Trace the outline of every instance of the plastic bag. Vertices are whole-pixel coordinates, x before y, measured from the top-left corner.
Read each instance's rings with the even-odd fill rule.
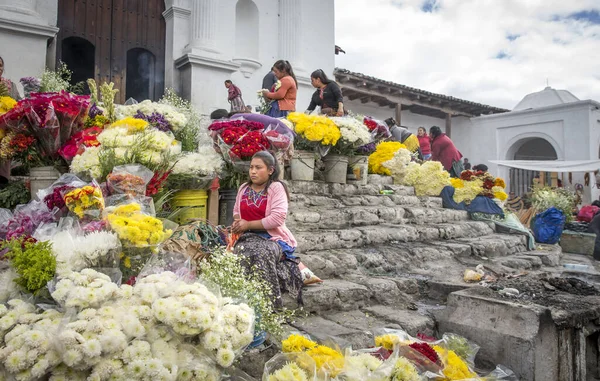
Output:
[[[105,198],[105,208],[103,212],[103,217],[105,217],[114,210],[118,207],[122,205],[133,204],[139,204],[141,208],[141,213],[151,216],[155,216],[156,212],[154,202],[152,197],[148,197],[143,195],[139,196],[134,196],[127,194],[115,194]]]
[[[262,381],[285,381],[288,379],[285,374],[301,374],[300,379],[305,379],[309,381],[316,381],[317,379],[316,363],[310,356],[302,352],[294,352],[290,353],[281,353],[277,354],[265,363],[262,379]]]
[[[88,185],[70,190],[65,189],[63,192],[63,197],[66,206],[69,210],[72,213],[80,219],[97,220],[101,218],[105,204],[103,194],[100,185],[94,180],[90,185]]]
[[[108,190],[113,194],[125,194],[133,196],[144,196],[146,192],[146,187],[154,175],[154,172],[153,172],[144,166],[139,164],[128,164],[114,167],[112,172],[107,177],[107,182]]]
[[[566,219],[563,213],[555,207],[551,207],[545,211],[536,215],[532,224],[532,231],[535,238],[536,242],[548,244],[556,244],[560,240]]]
[[[222,367],[227,368],[231,366],[236,358],[251,344],[254,339],[255,314],[253,309],[248,304],[241,302],[236,304],[231,298],[224,298],[220,310],[209,329],[203,332],[201,339],[203,346],[211,357]]]
[[[385,360],[379,359],[377,356],[379,348],[372,348],[353,351],[350,349],[346,350],[343,369],[336,379],[347,381],[378,380],[389,380],[392,376],[394,370],[394,366],[398,355],[392,356]]]
[[[480,346],[474,343],[459,335],[451,333],[445,333],[442,338],[446,348],[453,351],[460,357],[466,361],[472,368],[475,362],[475,358],[480,348]]]
[[[577,220],[581,222],[587,222],[589,223],[598,212],[600,209],[599,207],[592,205],[586,205],[581,208],[577,216]]]
[[[0,227],[0,233],[4,238],[8,240],[21,237],[30,237],[40,225],[47,223],[51,223],[55,221],[55,215],[58,209],[49,210],[43,202],[39,201],[31,201],[30,203],[23,205],[18,205],[14,210],[12,218],[4,221],[4,222]],[[4,213],[4,218],[8,218],[8,214]]]
[[[87,185],[88,184],[75,175],[70,173],[67,173],[60,176],[50,187],[39,190],[36,195],[39,200],[43,201],[50,210],[56,207],[62,212],[66,212],[67,210],[63,197],[64,192]]]
[[[266,127],[263,133],[270,143],[270,147],[274,150],[279,151],[286,151],[293,144],[294,138],[294,132],[287,127],[288,126],[281,127],[279,123],[275,125],[270,125]]]
[[[367,127],[371,133],[374,141],[377,141],[389,138],[391,135],[389,128],[384,122],[373,118],[368,116],[364,116],[363,122]]]
[[[151,257],[140,272],[137,278],[139,280],[153,274],[158,274],[167,271],[172,272],[178,276],[178,278],[190,283],[197,279],[197,274],[195,261],[192,261],[191,258],[184,254],[175,252],[161,251],[160,253],[152,255]]]

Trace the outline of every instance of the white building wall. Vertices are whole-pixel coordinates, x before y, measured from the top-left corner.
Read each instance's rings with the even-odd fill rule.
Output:
[[[302,111],[307,107],[314,90],[310,84],[309,76],[312,71],[321,68],[328,74],[333,75],[335,38],[334,27],[334,0],[218,0],[194,0],[210,2],[217,5],[215,17],[201,21],[217,23],[213,45],[215,51],[210,51],[187,44],[182,49],[177,39],[192,35],[190,30],[194,25],[193,4],[188,0],[167,0],[167,7],[176,5],[191,14],[187,17],[184,12],[180,12],[182,20],[173,28],[167,27],[167,47],[173,46],[172,58],[167,55],[167,62],[174,60],[178,72],[174,72],[167,84],[180,89],[183,96],[189,96],[194,104],[205,114],[219,108],[229,109],[224,81],[229,78],[241,89],[245,103],[254,106],[258,105],[257,91],[262,88],[262,80],[276,61],[281,59],[289,60],[297,76],[299,87],[297,98],[297,110]],[[255,22],[244,22],[236,26],[236,6],[239,1],[252,2],[258,12]],[[247,42],[253,46],[249,49],[239,43],[241,38],[256,34],[255,26],[258,31],[258,41]],[[281,52],[289,52],[290,57],[283,57]],[[256,56],[250,56],[252,52],[257,52]],[[237,28],[247,28],[242,32]]]
[[[57,0],[0,0],[0,39],[1,55],[5,62],[5,71],[4,76],[17,83],[21,94],[22,90],[18,79],[27,76],[37,76],[41,75],[46,65],[47,50],[48,40],[54,37],[58,31],[57,25]]]
[[[513,160],[519,142],[523,139],[537,137],[545,139],[552,144],[556,151],[559,160],[590,160],[598,158],[598,148],[600,144],[600,123],[592,120],[592,114],[600,120],[600,115],[597,111],[589,112],[594,106],[593,102],[586,101],[567,104],[537,109],[483,116],[471,119],[470,123],[465,121],[458,126],[453,124],[453,140],[463,153],[474,164],[483,163],[488,165],[490,172],[503,177],[509,182],[508,176],[509,172],[508,168],[499,167],[488,160]],[[593,180],[589,186],[585,187],[584,200],[591,201],[592,194]],[[579,183],[584,184],[584,174],[577,174],[572,174],[573,184]],[[565,173],[564,186],[570,186]]]

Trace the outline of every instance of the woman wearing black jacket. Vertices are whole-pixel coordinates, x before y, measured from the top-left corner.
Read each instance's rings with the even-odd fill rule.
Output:
[[[315,71],[311,74],[311,85],[317,89],[313,95],[310,103],[307,109],[307,112],[313,112],[317,106],[321,106],[321,113],[330,116],[343,116],[344,114],[343,97],[342,92],[338,84],[327,77],[323,70],[320,69]]]

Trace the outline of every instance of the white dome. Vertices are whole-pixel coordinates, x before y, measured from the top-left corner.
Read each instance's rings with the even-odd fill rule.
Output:
[[[513,111],[532,109],[579,101],[579,99],[570,92],[566,90],[557,90],[547,86],[544,90],[526,95],[513,109]]]

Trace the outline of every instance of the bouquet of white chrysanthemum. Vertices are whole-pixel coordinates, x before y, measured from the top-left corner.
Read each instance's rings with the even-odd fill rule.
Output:
[[[0,315],[4,314],[3,318],[12,313],[17,316],[18,324],[5,331],[4,344],[0,352],[0,361],[7,372],[13,375],[18,380],[36,380],[41,378],[52,368],[60,364],[61,360],[59,353],[55,350],[52,340],[53,329],[59,325],[63,315],[54,310],[49,310],[42,313],[34,313],[35,307],[28,303],[18,300],[9,300],[10,312],[4,304],[0,309]]]
[[[91,307],[97,307],[117,296],[119,287],[111,281],[110,277],[106,275],[91,269],[84,269],[79,272],[71,272],[59,278],[55,288],[51,295],[56,302],[65,307],[81,309]]]
[[[383,361],[374,355],[375,349],[369,349],[356,352],[348,351],[346,354],[344,364],[342,371],[336,380],[338,379],[346,381],[360,381],[364,380],[383,381],[389,380],[392,374],[395,357],[388,359],[390,360]]]
[[[157,274],[153,274],[137,280],[135,286],[132,291],[134,296],[140,299],[146,305],[151,306],[155,300],[168,296],[173,283],[174,282],[178,281],[178,277],[174,272],[166,271]]]
[[[220,302],[218,297],[205,286],[199,283],[194,283],[188,284],[179,280],[172,284],[167,297],[156,299],[151,306],[156,319],[170,327],[177,333],[181,335],[190,336],[198,335],[210,328],[218,315]]]
[[[392,176],[395,184],[403,185],[408,171],[408,166],[412,159],[411,153],[408,149],[402,148],[395,152],[392,159],[384,162],[382,164],[384,167],[389,169]]]
[[[100,231],[98,232],[92,232],[85,235],[75,237],[74,242],[74,255],[82,258],[83,261],[87,267],[104,268],[114,268],[118,267],[118,262],[121,249],[121,243],[117,235],[111,232]]]
[[[342,139],[351,144],[355,147],[361,146],[367,144],[372,141],[372,137],[367,127],[362,123],[356,119],[352,117],[330,117],[334,122],[340,129]]]
[[[218,320],[203,334],[201,342],[204,348],[212,352],[218,364],[223,367],[228,367],[232,365],[236,355],[253,341],[254,312],[246,303],[234,304],[230,300],[221,308],[221,313]]]

